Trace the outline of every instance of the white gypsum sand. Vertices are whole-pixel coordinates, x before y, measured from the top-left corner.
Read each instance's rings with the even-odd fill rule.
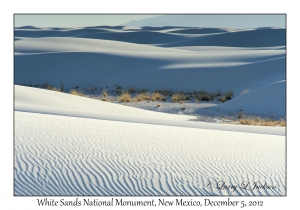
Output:
[[[40,114],[20,112],[15,112],[15,119],[15,195],[285,195],[285,137],[283,136],[189,128],[100,120]],[[275,187],[274,189],[254,189],[243,190],[240,185],[244,182],[251,183],[252,189],[255,181]],[[224,181],[228,185],[238,185],[237,189],[216,189],[216,182]],[[210,181],[215,186],[211,188],[205,187]]]
[[[253,133],[219,130],[210,123],[206,123],[206,128],[190,128],[186,126],[180,126],[190,118],[183,116],[170,122],[178,121],[179,125],[175,126],[149,124],[147,120],[155,118],[160,122],[160,115],[166,118],[173,115],[160,113],[151,116],[152,112],[144,110],[138,110],[144,122],[133,122],[129,110],[133,108],[61,93],[33,88],[16,86],[15,130],[15,195],[22,195],[281,195],[285,194],[285,136]],[[241,185],[244,181],[249,183],[258,182],[272,186],[276,189],[261,189],[243,190],[239,187],[235,190],[230,189],[226,190],[204,187],[210,182],[214,184],[219,181],[223,181],[228,185]],[[114,115],[114,109],[124,113],[122,121],[114,119],[110,120],[101,120],[101,111],[110,107],[112,112],[107,115]],[[98,113],[99,118],[73,117],[72,113],[80,112],[81,103],[95,114]],[[63,106],[67,106],[72,100],[75,104],[68,114],[64,114]],[[254,131],[261,132],[258,126],[246,126]],[[47,114],[50,107],[61,112]],[[57,99],[50,103],[46,103],[54,95]],[[31,100],[38,95],[38,100]],[[25,111],[26,106],[32,109]],[[284,128],[271,128],[279,130]],[[246,127],[235,125],[237,127]]]
[[[285,29],[275,28],[251,29],[223,29],[211,28],[98,26],[82,28],[37,28],[28,26],[15,29],[15,55],[14,59],[15,93],[15,136],[14,195],[286,195],[285,140],[285,127],[247,126],[199,122],[199,117],[215,117],[222,113],[245,113],[285,118],[286,55],[285,42]],[[105,89],[113,89],[117,84],[123,88],[147,89],[152,92],[156,90],[222,92],[233,91],[233,99],[222,103],[215,100],[208,103],[188,104],[182,112],[183,104],[173,105],[168,102],[160,102],[160,109],[167,113],[157,112],[158,108],[150,103],[127,103],[135,108],[48,90],[21,86],[16,84],[32,85],[48,83],[56,87],[62,82],[67,92],[76,86],[83,88],[93,86]],[[152,111],[144,110],[138,108],[152,109]]]

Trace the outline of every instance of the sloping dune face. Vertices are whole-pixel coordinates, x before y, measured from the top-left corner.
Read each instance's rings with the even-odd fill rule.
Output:
[[[215,127],[210,123],[206,123],[204,130],[199,123],[197,128],[191,124],[185,123],[189,116],[177,116],[140,110],[140,113],[129,107],[73,96],[66,96],[66,94],[26,87],[15,87],[16,102],[15,115],[15,195],[285,195],[285,138],[284,134],[272,135],[262,134],[259,127],[248,133],[251,129],[233,131],[229,128]],[[135,113],[144,117],[138,121],[133,121]],[[97,118],[90,117],[85,110],[90,110]],[[117,112],[119,118],[104,118],[108,116],[114,116]],[[179,122],[171,127],[167,122]],[[155,119],[156,124],[146,120]],[[166,124],[161,123],[163,117]],[[53,102],[52,97],[58,98]],[[75,116],[78,112],[83,115]],[[270,128],[276,130],[282,128]],[[231,186],[227,188],[222,185]]]
[[[206,28],[170,27],[143,27],[139,28],[127,27],[112,27],[98,26],[83,28],[36,28],[27,26],[26,28],[15,28],[15,84],[41,84],[47,82],[55,86],[63,82],[67,89],[77,85],[86,87],[90,85],[112,87],[117,84],[123,87],[145,88],[150,90],[169,89],[180,91],[204,90],[214,92],[233,91],[235,97],[239,97],[245,90],[250,91],[275,82],[286,80],[286,57],[285,44],[286,40],[285,29],[276,28],[242,29],[237,30],[229,29]],[[279,113],[271,108],[271,112],[278,116],[282,116],[283,111]],[[243,111],[251,113],[251,109]]]
[[[233,112],[241,110],[245,113],[273,115],[285,117],[286,56],[285,45],[285,29],[268,28],[252,29],[224,29],[177,27],[149,27],[97,26],[82,28],[39,28],[27,26],[15,29],[15,55],[14,59],[15,99],[15,134],[14,195],[195,195],[286,195],[285,158],[285,127],[247,126],[197,122],[195,116],[180,115],[154,112],[48,90],[19,86],[49,83],[56,87],[62,82],[67,92],[75,86],[87,87],[91,85],[112,88],[117,84],[125,88],[132,87],[137,89],[185,91],[203,90],[209,92],[222,92],[233,91],[233,99],[215,106],[216,109]]]

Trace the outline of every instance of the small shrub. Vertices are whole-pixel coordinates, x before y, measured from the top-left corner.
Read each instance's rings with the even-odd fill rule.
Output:
[[[160,93],[162,95],[166,97],[167,96],[171,96],[172,95],[172,91],[170,90],[158,90],[154,92],[156,93]]]
[[[70,94],[79,96],[83,96],[83,92],[75,89],[71,89],[70,92]]]
[[[103,98],[104,97],[108,97],[108,95],[107,90],[103,90],[102,93]]]
[[[270,118],[262,118],[258,116],[249,116],[243,115],[243,117],[238,120],[239,123],[243,125],[250,125],[267,126],[278,126],[285,127],[286,125],[286,121],[283,119],[277,120]]]
[[[185,94],[181,92],[179,92],[172,95],[172,101],[176,103],[179,103],[184,101],[185,99]]]
[[[59,88],[60,92],[63,92],[65,87],[63,83],[61,81]]]
[[[53,88],[53,86],[46,82],[45,83],[41,85],[41,89],[42,88],[49,90],[52,90]],[[32,86],[31,84],[30,86]]]
[[[234,92],[230,91],[225,93],[225,98],[228,100],[232,99],[233,93]]]
[[[161,107],[160,103],[159,105],[158,103],[157,107]]]
[[[146,101],[150,101],[152,97],[151,98],[151,94],[147,92],[142,92],[144,93],[140,93],[136,95],[135,99],[137,102]]]
[[[123,93],[122,94],[119,98],[119,102],[131,102],[131,95],[128,93],[125,92]]]
[[[164,101],[165,99],[165,97],[161,94],[157,92],[156,92],[152,94],[152,100],[155,101]]]
[[[232,91],[228,91],[230,92],[226,92],[225,95],[218,98],[218,101],[221,101],[223,103],[227,101],[232,99],[233,93]]]
[[[53,91],[61,92],[63,91],[59,88],[52,87],[54,88],[50,89]]]
[[[200,93],[201,101],[209,101],[209,99],[210,99],[208,94],[206,93],[208,92],[202,91]]]
[[[214,95],[213,93],[208,93],[205,91],[201,91],[200,94],[201,100],[204,101],[208,101],[213,100],[215,96]]]
[[[222,96],[218,98],[218,101],[221,101],[223,103],[227,101],[228,100],[224,97],[226,96]]]

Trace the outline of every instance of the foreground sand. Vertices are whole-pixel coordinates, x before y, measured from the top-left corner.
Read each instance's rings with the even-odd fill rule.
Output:
[[[145,120],[140,122],[134,122],[132,117],[134,108],[68,95],[70,104],[74,99],[74,106],[69,109],[68,115],[63,113],[68,106],[66,94],[32,88],[16,86],[15,128],[15,195],[285,195],[286,189],[285,180],[285,143],[284,128],[271,128],[278,135],[255,133],[260,131],[260,127],[247,126],[252,133],[242,130],[238,132],[222,130],[218,130],[212,123],[202,123],[197,129],[180,125],[188,122],[190,116],[178,115],[170,115],[157,112],[155,116],[150,111],[138,110]],[[74,117],[70,113],[77,113],[83,104],[87,107],[99,107],[94,113],[98,113],[98,118]],[[107,114],[113,117],[115,112],[123,112],[122,120],[101,120],[101,111],[112,110]],[[177,122],[179,126],[158,125],[146,123],[150,118],[159,121],[165,118]],[[49,99],[53,93],[57,100],[51,103]],[[250,183],[246,190],[242,189],[243,184]],[[56,113],[46,113],[51,107]],[[261,187],[255,189],[255,183]],[[43,96],[35,97],[42,92]]]

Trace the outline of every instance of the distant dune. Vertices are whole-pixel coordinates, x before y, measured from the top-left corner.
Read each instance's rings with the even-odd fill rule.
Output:
[[[270,28],[239,30],[235,32],[229,32],[224,29],[201,28],[143,27],[136,31],[115,27],[92,27],[61,30],[60,31],[47,29],[16,29],[15,54],[15,84],[29,83],[38,84],[47,81],[56,86],[62,81],[69,89],[75,85],[86,86],[90,84],[111,87],[118,84],[124,87],[135,86],[135,88],[168,89],[191,91],[195,90],[218,91],[227,91],[232,90],[237,98],[245,90],[253,90],[262,86],[279,81],[285,80],[285,67],[286,63],[285,52],[285,29],[276,29]],[[278,113],[276,108],[276,114],[281,115],[285,112]],[[202,34],[204,31],[210,34]]]

